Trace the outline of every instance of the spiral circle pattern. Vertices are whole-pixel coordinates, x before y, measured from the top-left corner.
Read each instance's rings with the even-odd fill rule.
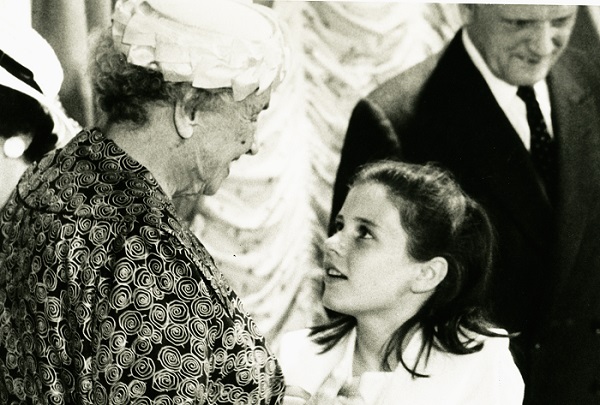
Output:
[[[204,403],[219,404],[243,403],[278,404],[283,395],[283,378],[274,356],[267,349],[263,338],[205,249],[195,236],[183,226],[173,206],[149,172],[96,130],[82,132],[64,148],[48,155],[26,173],[19,187],[20,198],[12,198],[0,215],[0,364],[0,402],[19,403],[172,404]]]

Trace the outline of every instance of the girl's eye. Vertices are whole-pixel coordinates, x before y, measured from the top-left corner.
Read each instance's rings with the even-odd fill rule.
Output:
[[[342,221],[338,219],[335,222],[335,226],[336,232],[338,232],[342,230],[344,226],[343,221]]]
[[[372,235],[367,227],[363,225],[359,225],[357,229],[357,234],[358,238],[363,239],[372,239],[373,237],[373,235]]]

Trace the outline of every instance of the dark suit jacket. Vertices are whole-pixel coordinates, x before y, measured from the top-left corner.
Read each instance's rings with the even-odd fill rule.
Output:
[[[434,161],[451,170],[466,191],[485,206],[497,230],[499,247],[492,285],[491,302],[495,319],[511,332],[522,332],[514,341],[514,354],[526,380],[529,403],[550,404],[600,404],[600,70],[574,50],[567,50],[547,78],[550,91],[554,135],[557,141],[559,160],[558,196],[554,202],[549,201],[524,145],[499,106],[485,81],[466,53],[459,33],[444,51],[383,84],[354,108],[345,139],[335,185],[332,210],[332,223],[345,198],[349,179],[359,165],[371,160],[390,157],[418,163]]]

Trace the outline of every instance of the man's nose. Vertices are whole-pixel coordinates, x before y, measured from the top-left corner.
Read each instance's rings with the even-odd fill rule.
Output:
[[[549,56],[560,46],[561,42],[559,34],[555,28],[548,22],[540,25],[536,28],[531,37],[529,43],[530,50],[538,56]]]

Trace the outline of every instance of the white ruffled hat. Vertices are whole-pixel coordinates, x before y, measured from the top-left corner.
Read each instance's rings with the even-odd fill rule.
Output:
[[[38,101],[45,110],[51,117],[54,123],[54,132],[59,138],[56,146],[60,146],[78,132],[79,128],[78,124],[66,115],[58,99],[58,95],[63,79],[63,71],[59,61],[54,51],[45,39],[33,29],[27,26],[16,25],[5,18],[0,18],[0,84],[25,94]]]
[[[280,27],[271,9],[245,0],[117,0],[113,17],[113,37],[119,49],[126,55],[129,63],[162,71],[165,80],[177,82],[186,81],[198,88],[232,88],[235,100],[239,101],[256,91],[261,92],[283,80],[288,54]]]

